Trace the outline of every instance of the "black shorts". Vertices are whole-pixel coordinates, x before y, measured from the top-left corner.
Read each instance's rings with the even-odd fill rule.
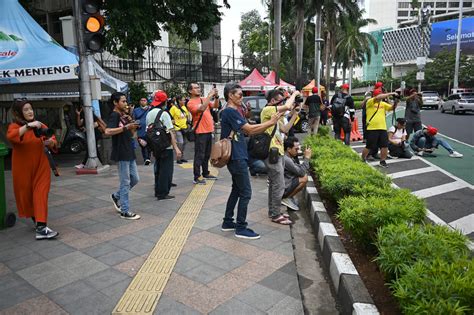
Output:
[[[366,149],[376,150],[380,148],[387,148],[388,146],[388,134],[386,130],[367,130],[366,145]]]
[[[294,177],[291,181],[290,183],[285,189],[284,193],[283,198],[285,198],[293,191],[294,191],[299,184],[299,179],[298,177]]]

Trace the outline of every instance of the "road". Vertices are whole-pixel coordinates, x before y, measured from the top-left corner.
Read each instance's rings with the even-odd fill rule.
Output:
[[[438,128],[440,133],[449,137],[474,146],[474,114],[468,113],[459,115],[455,115],[448,113],[442,113],[437,110],[424,110],[421,115],[422,115],[422,120],[425,125],[432,125]]]

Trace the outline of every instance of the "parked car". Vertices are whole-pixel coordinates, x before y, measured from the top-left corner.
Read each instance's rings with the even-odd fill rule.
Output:
[[[442,103],[442,100],[437,91],[422,91],[422,100],[423,104],[422,107],[428,107],[436,109],[438,109]]]
[[[461,93],[456,93],[448,96],[448,99],[441,105],[440,109],[442,113],[448,111],[452,113],[452,114],[463,113],[470,111],[470,112],[474,112],[474,92],[463,92]]]
[[[251,107],[251,115],[250,120],[256,123],[260,123],[261,122],[260,118],[260,114],[263,108],[266,106],[267,102],[264,96],[248,96],[243,98],[243,103],[245,104],[250,103]],[[301,110],[299,115],[300,117],[299,121],[296,123],[295,128],[297,132],[307,132],[308,128],[308,124],[307,113],[303,110]]]

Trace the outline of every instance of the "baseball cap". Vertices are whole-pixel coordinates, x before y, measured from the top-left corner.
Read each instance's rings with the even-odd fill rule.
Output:
[[[347,84],[342,84],[341,87],[341,89],[349,89],[349,85]]]
[[[438,131],[438,129],[430,125],[425,129],[427,129],[427,133],[432,136],[436,135]]]
[[[158,106],[162,103],[166,101],[168,98],[167,94],[164,91],[160,90],[156,90],[154,94],[154,98],[152,102],[151,103],[152,106]]]
[[[373,96],[374,97],[375,97],[382,93],[382,91],[379,87],[378,89],[375,89],[372,94]]]
[[[318,89],[316,86],[312,88],[312,93],[318,93]]]
[[[380,82],[376,82],[374,86],[374,89],[377,89],[383,87],[383,83],[379,81]]]

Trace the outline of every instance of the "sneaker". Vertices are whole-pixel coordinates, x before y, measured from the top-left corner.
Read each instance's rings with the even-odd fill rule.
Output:
[[[130,211],[126,212],[122,212],[120,216],[121,218],[131,220],[137,220],[141,218],[140,215],[134,213]]]
[[[236,228],[236,224],[233,222],[223,222],[222,226],[221,227],[221,231],[225,232],[230,231],[234,231]]]
[[[194,179],[193,182],[193,184],[205,185],[206,183],[207,182],[203,179],[197,178],[199,179]]]
[[[119,200],[120,199],[118,199],[113,195],[115,194],[111,194],[111,199],[117,212],[119,212],[120,214],[121,210]]]
[[[373,162],[371,161],[375,161],[375,159],[372,155],[368,155],[365,162],[368,161]]]
[[[179,160],[183,163],[188,163],[188,160],[184,159]]]
[[[219,179],[215,176],[209,175],[207,175],[202,177],[205,179],[210,180],[215,180]]]
[[[177,184],[173,183],[171,183],[171,187],[177,187]]]
[[[456,151],[454,151],[450,154],[449,155],[450,157],[455,158],[462,158],[463,156],[464,155]]]
[[[390,155],[389,153],[388,158],[393,159],[398,159],[398,157],[396,156]]]
[[[171,200],[175,199],[175,196],[170,195],[166,195],[166,196],[157,197],[158,200]]]
[[[387,165],[386,161],[382,160],[383,161],[380,161],[379,165],[384,168],[388,168],[388,163]]]
[[[240,230],[236,230],[235,235],[237,238],[250,239],[259,239],[260,237],[261,236],[253,231],[253,230],[246,228],[247,229]]]
[[[36,230],[36,240],[48,239],[52,239],[58,236],[59,234],[58,232],[54,231],[48,227],[47,226],[43,226],[41,227],[37,227]]]
[[[146,159],[144,163],[145,166],[149,165],[151,162],[151,160],[150,159]]]
[[[283,200],[282,198],[281,204],[285,205],[286,206],[290,209],[296,211],[300,210],[299,209],[298,205],[295,204],[292,199],[288,198],[284,198]]]
[[[81,164],[75,165],[76,170],[77,169],[81,169],[84,168],[85,165],[82,163]]]
[[[415,154],[418,156],[423,156],[423,153],[425,152],[421,151],[417,151]]]
[[[184,163],[180,160],[179,160],[175,163],[179,164],[183,164]]]

